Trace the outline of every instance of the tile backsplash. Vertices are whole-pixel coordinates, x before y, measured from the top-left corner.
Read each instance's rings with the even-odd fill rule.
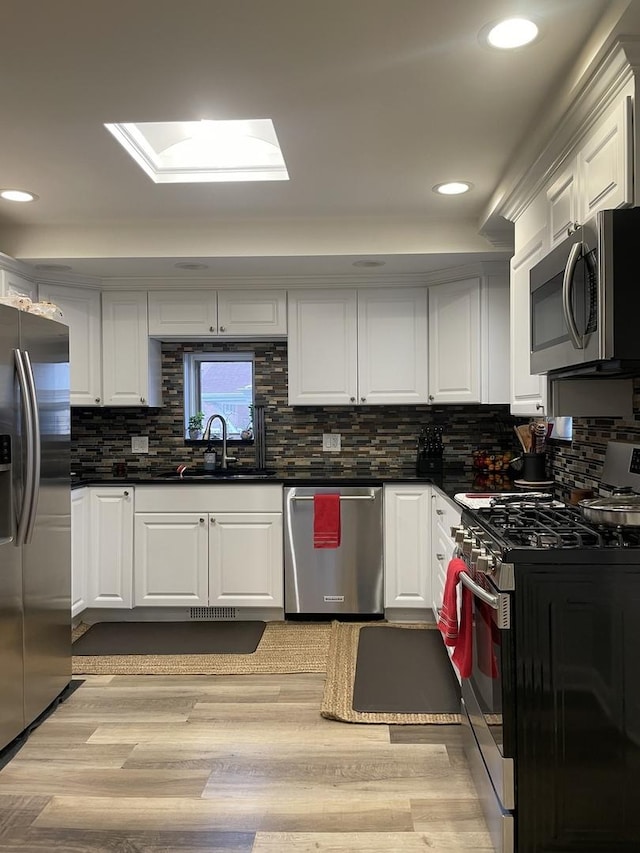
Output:
[[[611,490],[605,487],[599,488],[608,440],[626,441],[640,443],[640,376],[633,380],[633,419],[609,418],[573,418],[573,439],[571,443],[554,444],[550,457],[550,470],[555,480],[569,488],[584,488],[593,489],[595,493],[606,493]],[[594,389],[597,389],[597,380],[594,380]]]
[[[84,475],[114,476],[116,463],[125,463],[128,474],[133,475],[174,469],[180,463],[202,465],[203,446],[185,446],[183,402],[183,355],[187,352],[230,352],[253,353],[255,368],[255,402],[265,406],[267,466],[292,474],[303,469],[320,474],[369,472],[382,475],[389,471],[411,473],[415,467],[417,436],[422,426],[433,424],[442,426],[445,465],[471,467],[471,451],[476,448],[498,451],[517,450],[512,427],[516,421],[509,413],[509,405],[375,406],[291,407],[287,405],[287,342],[182,343],[166,342],[162,346],[163,407],[150,409],[132,408],[72,408],[72,469]],[[322,452],[322,432],[339,432],[342,437],[341,453]],[[232,444],[232,452],[240,464],[253,465],[255,457],[253,445]],[[149,454],[135,455],[131,451],[131,437],[135,435],[149,436]]]

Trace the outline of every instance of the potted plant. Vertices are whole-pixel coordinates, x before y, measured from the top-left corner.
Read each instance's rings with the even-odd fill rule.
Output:
[[[253,406],[251,403],[248,407],[250,417],[247,426],[242,430],[241,435],[241,439],[246,440],[253,440]]]
[[[198,439],[201,437],[204,417],[204,412],[200,411],[189,417],[188,426],[189,439]]]

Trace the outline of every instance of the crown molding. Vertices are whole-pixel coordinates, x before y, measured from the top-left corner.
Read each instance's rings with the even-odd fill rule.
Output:
[[[496,214],[515,222],[535,197],[550,181],[554,174],[590,132],[628,84],[634,80],[640,67],[640,35],[623,35],[615,41],[591,70],[587,72],[575,87],[563,93],[549,111],[552,117],[557,116],[552,134],[544,140],[543,135],[549,132],[548,124],[543,124],[532,144],[538,143],[538,154],[531,160],[530,146],[512,165],[505,179],[508,188],[485,214],[484,223],[489,222]]]

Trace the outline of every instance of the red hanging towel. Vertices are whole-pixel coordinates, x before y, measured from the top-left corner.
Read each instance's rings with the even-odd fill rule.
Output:
[[[454,648],[452,660],[458,669],[461,677],[467,677],[471,674],[472,662],[472,593],[466,587],[462,586],[462,602],[460,623],[458,626],[457,601],[457,587],[460,580],[460,574],[468,569],[461,558],[454,558],[448,563],[443,600],[443,605],[438,623],[438,627],[442,634],[446,645]]]
[[[315,494],[314,499],[313,544],[316,549],[331,549],[340,547],[341,536],[340,515],[340,495],[336,493]]]

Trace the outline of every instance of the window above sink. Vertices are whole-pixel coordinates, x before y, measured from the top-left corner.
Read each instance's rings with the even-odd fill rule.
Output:
[[[199,435],[189,431],[189,421],[191,416],[199,412],[203,414],[203,428],[212,414],[221,414],[227,422],[227,442],[253,441],[254,367],[254,353],[215,353],[199,352],[184,354],[184,420],[185,437],[197,440],[202,439],[202,428]],[[221,439],[220,422],[214,421],[212,428],[212,438]]]

